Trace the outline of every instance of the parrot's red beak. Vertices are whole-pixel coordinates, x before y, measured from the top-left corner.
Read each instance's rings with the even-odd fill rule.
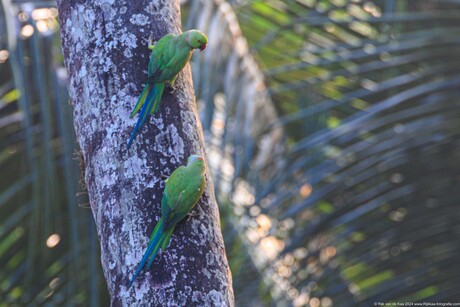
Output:
[[[207,45],[206,44],[202,44],[199,49],[200,49],[200,52],[204,50],[205,49]]]

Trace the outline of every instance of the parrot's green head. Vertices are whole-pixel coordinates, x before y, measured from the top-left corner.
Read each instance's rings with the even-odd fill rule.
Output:
[[[202,32],[198,30],[190,30],[185,32],[186,36],[186,39],[187,43],[191,49],[200,49],[200,51],[202,51],[206,48],[208,41],[206,35]]]
[[[204,160],[201,156],[195,155],[191,155],[187,160],[187,167],[189,166],[198,167],[204,173],[206,168],[205,165]]]
[[[187,161],[187,165],[189,165],[193,163],[195,161],[201,161],[202,164],[204,161],[204,159],[200,156],[196,155],[192,155],[188,157]]]

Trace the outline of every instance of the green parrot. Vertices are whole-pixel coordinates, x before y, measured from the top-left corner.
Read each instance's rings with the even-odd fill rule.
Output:
[[[153,114],[158,110],[161,100],[164,88],[167,81],[173,87],[178,74],[190,60],[194,49],[200,49],[202,52],[206,47],[208,41],[206,35],[198,30],[189,30],[179,35],[169,34],[163,36],[154,46],[150,38],[149,48],[152,50],[148,67],[148,78],[145,86],[130,117],[131,118],[140,110],[139,118],[128,143],[127,147],[129,149],[138,131],[145,123],[149,114]]]
[[[130,288],[144,266],[149,257],[148,267],[149,269],[160,248],[164,251],[168,244],[173,231],[178,222],[185,218],[201,197],[204,191],[206,181],[205,176],[206,169],[203,157],[192,155],[188,158],[186,166],[181,166],[174,170],[166,181],[161,204],[161,217],[154,229],[151,235],[148,247],[134,275],[130,281],[128,289]]]

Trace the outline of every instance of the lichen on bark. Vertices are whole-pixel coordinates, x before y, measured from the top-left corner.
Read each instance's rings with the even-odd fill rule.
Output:
[[[126,150],[126,143],[138,117],[129,120],[129,115],[140,93],[146,74],[149,53],[146,40],[152,32],[156,40],[167,33],[180,33],[180,18],[179,1],[126,1],[100,0],[95,1],[58,1],[62,48],[69,79],[69,90],[77,137],[85,163],[85,180],[101,246],[101,261],[113,305],[136,305],[140,304],[186,306],[232,306],[233,302],[231,279],[220,229],[218,209],[213,192],[213,184],[208,172],[205,194],[192,211],[191,217],[179,223],[172,237],[167,251],[159,254],[150,270],[144,270],[130,290],[127,286],[146,248],[150,234],[159,218],[161,197],[164,186],[162,175],[167,175],[180,165],[184,164],[190,154],[205,155],[201,126],[197,117],[190,71],[188,65],[176,82],[177,91],[171,93],[169,86],[165,90],[159,112],[152,116],[137,137],[130,150]]]

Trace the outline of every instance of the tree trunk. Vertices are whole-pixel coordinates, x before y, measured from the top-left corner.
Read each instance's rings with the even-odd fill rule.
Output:
[[[101,246],[102,265],[113,305],[138,305],[145,302],[152,306],[233,306],[233,290],[220,227],[218,210],[213,190],[213,184],[208,172],[205,194],[191,212],[191,216],[178,224],[166,251],[157,256],[150,270],[145,269],[129,290],[127,286],[145,251],[152,231],[160,215],[160,206],[164,183],[162,175],[169,175],[175,168],[186,163],[187,157],[192,154],[204,155],[204,149],[201,125],[197,117],[190,71],[188,65],[176,81],[174,94],[167,85],[159,112],[151,116],[136,138],[130,150],[126,148],[127,141],[138,118],[128,119],[143,86],[142,82],[146,77],[149,52],[146,40],[152,32],[155,40],[168,33],[180,33],[180,11],[179,0],[169,1],[59,1],[58,3],[62,48],[69,78],[69,88],[74,117],[74,124],[85,163],[85,180]]]

